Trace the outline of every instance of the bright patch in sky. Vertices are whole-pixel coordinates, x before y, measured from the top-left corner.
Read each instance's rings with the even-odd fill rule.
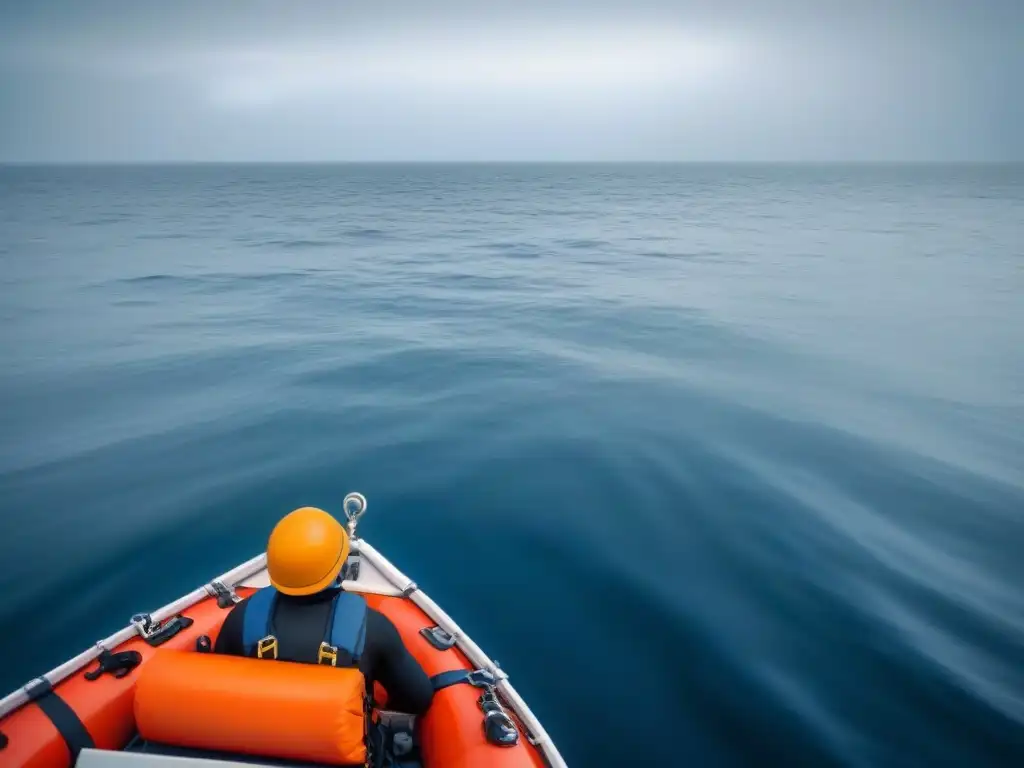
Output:
[[[208,96],[217,103],[232,106],[270,106],[355,91],[406,90],[443,94],[491,89],[532,93],[565,91],[595,93],[670,87],[692,88],[728,77],[740,65],[742,50],[735,42],[638,32],[627,34],[619,33],[580,39],[447,43],[432,41],[416,45],[348,46],[318,49],[275,49],[228,51],[211,57],[202,67]]]

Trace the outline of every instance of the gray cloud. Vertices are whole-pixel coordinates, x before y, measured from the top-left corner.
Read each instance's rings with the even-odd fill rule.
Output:
[[[528,159],[723,160],[1024,159],[1024,118],[1019,83],[1024,71],[1024,4],[1010,0],[974,2],[742,2],[412,3],[248,3],[63,2],[6,3],[0,11],[0,160],[439,160]]]

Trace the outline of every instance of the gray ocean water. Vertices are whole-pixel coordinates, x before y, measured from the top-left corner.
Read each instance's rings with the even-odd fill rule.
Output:
[[[1011,766],[1024,764],[1024,166],[497,165],[213,166],[0,168],[0,685],[9,691],[127,623],[260,551],[275,520],[295,506],[316,504],[339,513],[344,493],[360,489],[371,501],[361,532],[436,599],[505,668],[573,765]]]

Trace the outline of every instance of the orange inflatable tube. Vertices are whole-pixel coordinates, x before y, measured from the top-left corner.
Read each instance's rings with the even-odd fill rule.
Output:
[[[365,764],[365,680],[358,671],[311,665],[186,652],[166,651],[155,654],[143,667],[136,683],[134,714],[139,733],[144,739],[188,747],[341,765]]]
[[[84,674],[97,666],[95,661],[55,686],[51,696],[59,697],[79,720],[95,746],[100,749],[113,750],[123,749],[134,733],[133,702],[136,678],[154,656],[164,653],[166,649],[194,649],[198,635],[207,634],[214,642],[227,611],[218,607],[216,600],[208,599],[182,612],[194,620],[194,624],[158,648],[151,647],[137,636],[111,650],[119,651],[136,650],[143,656],[142,665],[121,679],[106,674],[91,682]],[[6,747],[0,751],[0,767],[5,768],[70,768],[75,762],[63,737],[37,702],[25,705],[0,720],[0,731],[9,739]],[[243,596],[250,595],[253,589],[243,588],[236,591]]]
[[[420,722],[421,748],[425,765],[452,768],[546,768],[547,763],[536,748],[529,744],[522,726],[518,724],[522,737],[515,747],[498,747],[487,742],[483,726],[483,714],[477,702],[482,690],[466,685],[455,685],[436,692],[431,706]],[[434,648],[419,634],[420,629],[434,625],[417,605],[407,599],[367,595],[368,604],[389,618],[399,631],[407,647],[430,677],[454,669],[474,669],[465,656],[457,647],[444,651]]]
[[[212,597],[183,611],[196,623],[156,649],[135,636],[112,651],[136,650],[144,657],[140,666],[121,679],[105,674],[90,682],[83,674],[97,664],[93,663],[56,685],[50,696],[59,698],[74,714],[97,749],[122,750],[138,727],[143,738],[175,745],[331,764],[362,763],[365,758],[362,701],[365,684],[358,673],[331,668],[194,653],[196,638],[203,633],[215,641],[226,612]],[[520,739],[514,747],[498,747],[487,742],[478,700],[482,690],[466,685],[454,685],[436,692],[431,709],[420,719],[421,753],[425,766],[452,768],[541,768],[547,764],[520,724]],[[37,701],[31,702],[0,720],[0,730],[10,741],[0,752],[1,768],[70,768],[74,761],[65,737]],[[366,601],[393,621],[407,647],[430,676],[458,668],[474,668],[460,649],[437,650],[418,633],[434,623],[409,599],[369,594]],[[244,587],[236,591],[244,597],[254,590]],[[385,698],[377,685],[378,702]]]

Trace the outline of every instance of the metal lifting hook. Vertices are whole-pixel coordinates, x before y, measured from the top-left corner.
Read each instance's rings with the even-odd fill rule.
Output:
[[[357,492],[352,492],[345,496],[343,503],[343,509],[347,522],[347,526],[350,537],[355,537],[355,532],[358,521],[366,511],[368,504],[366,497]]]

